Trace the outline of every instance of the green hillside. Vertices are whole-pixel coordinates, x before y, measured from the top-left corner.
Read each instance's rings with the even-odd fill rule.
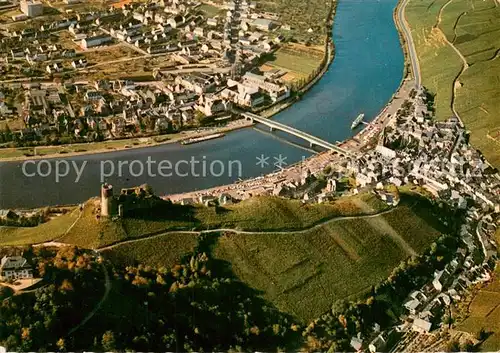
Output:
[[[383,279],[406,257],[423,252],[435,238],[445,230],[441,225],[431,221],[425,214],[430,211],[428,203],[411,198],[392,211],[378,216],[363,216],[353,219],[334,219],[323,225],[301,231],[261,232],[225,232],[219,236],[214,233],[206,236],[212,237],[212,256],[229,265],[239,279],[251,287],[262,292],[264,297],[281,310],[305,321],[315,317],[326,311],[335,300],[363,295]],[[138,239],[103,251],[103,255],[112,260],[128,264],[140,263],[152,266],[172,267],[177,260],[194,248],[197,237],[195,233],[189,234],[179,232],[155,236],[150,239]]]
[[[500,109],[500,58],[500,6],[496,0],[453,0],[411,0],[406,11],[419,58],[423,83],[435,96],[436,115],[440,119],[445,119],[453,115],[452,104],[471,133],[471,143],[480,150],[493,165],[500,167],[500,138],[497,113]],[[453,46],[460,52],[468,65],[465,66]]]
[[[441,232],[413,213],[408,212],[407,206],[402,206],[387,215],[403,224],[411,224],[412,228],[394,227],[385,219],[386,215],[374,217],[338,221],[307,232],[284,234],[226,234],[220,238],[214,252],[215,256],[231,263],[233,270],[241,280],[264,293],[264,297],[272,302],[281,310],[289,313],[303,320],[315,318],[327,310],[335,300],[359,296],[367,293],[371,287],[387,277],[400,261],[425,249]]]
[[[16,227],[0,227],[0,245],[21,245],[38,243],[52,240],[60,237],[64,235],[78,219],[79,215],[79,212],[76,208],[68,213],[59,216],[51,220],[36,227],[28,227],[24,228]]]
[[[83,211],[76,209],[71,214],[67,214],[39,226],[30,228],[0,228],[0,245],[21,245],[53,240],[76,245],[87,248],[98,248],[128,239],[132,239],[174,230],[202,230],[220,228],[226,228],[248,230],[294,230],[306,228],[331,218],[342,216],[358,215],[367,213],[366,207],[374,212],[382,210],[386,207],[371,194],[363,194],[350,197],[346,197],[330,203],[318,204],[304,204],[297,200],[288,200],[276,197],[255,197],[239,203],[222,207],[186,206],[165,203],[160,207],[140,213],[136,213],[121,219],[101,219],[97,218],[98,199],[92,199],[85,203]]]

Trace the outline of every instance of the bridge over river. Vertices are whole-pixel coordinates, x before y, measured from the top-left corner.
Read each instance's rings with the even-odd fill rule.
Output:
[[[271,131],[276,130],[283,131],[295,136],[303,139],[309,142],[311,147],[315,146],[319,146],[336,152],[342,155],[348,156],[352,153],[336,145],[309,134],[300,130],[267,118],[262,117],[252,113],[246,112],[241,114],[247,119],[253,122],[257,122],[270,127]]]

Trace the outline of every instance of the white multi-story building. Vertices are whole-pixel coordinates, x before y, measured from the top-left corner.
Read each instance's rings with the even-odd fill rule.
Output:
[[[85,38],[84,38],[81,43],[81,48],[86,49],[93,47],[100,46],[100,45],[108,43],[112,41],[112,37],[111,37],[107,35],[101,35],[97,36]]]
[[[0,266],[0,280],[18,279],[25,278],[33,278],[32,267],[28,263],[26,259],[21,256],[5,256],[1,259]]]
[[[39,16],[43,14],[43,5],[41,2],[33,0],[22,0],[20,3],[20,8],[23,13],[27,16],[30,17],[34,17]]]

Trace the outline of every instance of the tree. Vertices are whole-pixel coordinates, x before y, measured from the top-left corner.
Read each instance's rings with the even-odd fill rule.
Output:
[[[72,284],[69,280],[65,279],[64,279],[60,287],[60,290],[66,292],[73,291],[74,289],[73,285]]]
[[[481,328],[476,334],[476,338],[477,340],[482,342],[483,341],[488,337],[488,332],[483,328]]]
[[[443,321],[447,326],[448,324],[448,328],[452,328],[451,327],[454,322],[454,320],[452,316],[451,315],[447,315],[444,319]]]
[[[108,330],[103,334],[101,342],[103,350],[106,351],[112,351],[116,350],[116,344],[115,337],[113,332]]]
[[[5,340],[3,344],[4,344],[8,352],[9,351],[16,351],[19,343],[18,339],[15,335],[11,334],[13,335],[8,336],[6,340]]]
[[[460,351],[463,352],[473,352],[476,350],[476,346],[474,344],[471,340],[466,340],[465,342],[460,345]]]
[[[66,343],[64,339],[65,338],[61,338],[56,342],[56,346],[57,346],[59,351],[65,351],[66,349]]]
[[[1,286],[0,284],[0,300],[2,300],[11,296],[14,292],[12,288],[5,286]]]
[[[453,339],[449,341],[446,346],[446,350],[449,352],[459,352],[460,350],[460,345],[458,341],[454,339]]]

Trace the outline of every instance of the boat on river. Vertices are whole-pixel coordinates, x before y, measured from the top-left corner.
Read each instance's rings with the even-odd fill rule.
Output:
[[[223,133],[218,133],[216,134],[212,134],[210,135],[187,139],[180,142],[183,145],[187,145],[191,144],[205,141],[218,138],[225,136],[225,134]]]
[[[365,115],[366,114],[362,113],[361,114],[360,113],[352,123],[351,128],[351,129],[355,129],[362,121]]]

